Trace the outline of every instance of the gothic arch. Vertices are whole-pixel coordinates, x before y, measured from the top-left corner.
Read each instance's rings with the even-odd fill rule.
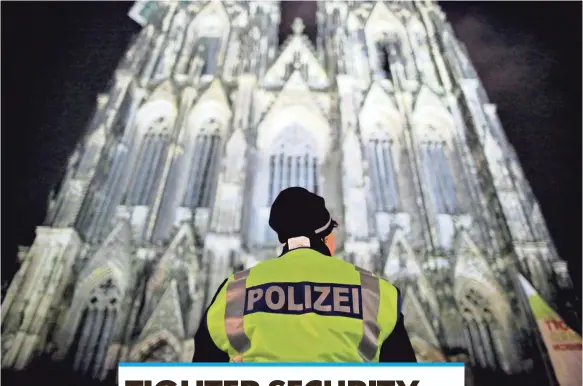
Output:
[[[180,361],[182,351],[182,347],[179,340],[167,330],[163,329],[147,336],[147,337],[137,343],[132,349],[129,356],[130,361],[141,362],[155,361],[162,362],[173,362]],[[156,359],[165,359],[163,360],[154,360]],[[161,357],[157,357],[159,353]]]
[[[195,52],[195,46],[197,51],[205,57],[205,66],[208,64],[209,60],[213,62],[213,69],[208,73],[211,75],[221,66],[224,60],[225,46],[227,44],[230,31],[230,19],[223,5],[219,2],[210,2],[192,21],[187,30],[183,53],[181,55],[180,68],[182,73],[189,72],[188,63]]]
[[[376,212],[395,212],[401,210],[402,200],[400,192],[399,173],[401,158],[404,150],[403,143],[403,122],[400,114],[393,101],[376,81],[371,87],[363,105],[359,118],[362,138],[366,156],[370,181],[371,193],[375,196]]]
[[[185,39],[186,29],[188,21],[188,17],[185,10],[181,8],[174,16],[170,29],[168,38],[162,54],[158,60],[153,76],[153,80],[168,78],[171,74],[175,67]]]
[[[488,368],[501,368],[509,372],[514,356],[512,350],[514,344],[511,332],[510,313],[508,300],[497,287],[472,277],[456,275],[456,281],[454,291],[456,301],[463,321],[465,342],[474,363],[481,367]]]
[[[428,38],[426,28],[421,20],[417,17],[411,17],[407,27],[408,33],[412,46],[414,47],[413,52],[414,57],[419,73],[423,79],[433,87],[440,85],[440,75],[435,65],[435,62],[432,56],[430,48],[430,42]]]
[[[115,285],[120,289],[124,291],[127,284],[130,278],[122,271],[121,267],[117,267],[112,263],[106,263],[106,265],[95,269],[81,281],[75,292],[77,297],[85,298],[99,283],[105,280],[112,280],[114,285]]]
[[[75,332],[80,330],[88,319],[88,311],[92,312],[93,317],[102,317],[106,312],[110,317],[114,317],[112,313],[118,309],[124,297],[128,287],[133,281],[132,273],[127,252],[131,238],[131,229],[127,222],[123,221],[117,224],[90,261],[87,267],[81,272],[79,281],[74,292],[72,302],[65,321],[61,327],[57,341],[61,346],[57,355],[63,356],[70,350],[70,346],[75,340]],[[107,304],[100,300],[103,296],[115,294],[115,302]],[[113,324],[109,327],[110,334],[115,326],[115,321],[108,319]],[[94,302],[96,296],[98,301]]]
[[[214,189],[219,159],[223,146],[223,136],[225,129],[224,124],[213,117],[208,117],[208,119],[197,124],[193,123],[188,127],[189,129],[188,141],[186,147],[187,176],[185,182],[185,188],[182,206],[193,208],[202,207],[209,207],[211,202],[212,193]]]
[[[322,141],[330,141],[327,137],[323,138],[317,128],[311,130],[296,120],[297,117],[279,120],[279,125],[274,127],[264,126],[258,141],[260,151],[256,160],[257,164],[255,175],[253,200],[254,213],[251,217],[251,229],[256,229],[253,237],[258,244],[277,244],[277,237],[268,225],[269,209],[273,201],[280,191],[292,186],[301,186],[317,194],[322,194],[322,180],[320,171],[327,149],[323,149]],[[304,112],[300,117],[307,122],[311,122]],[[278,119],[272,122],[277,123]]]
[[[306,82],[318,89],[327,87],[330,81],[326,71],[316,56],[313,46],[307,37],[301,33],[297,28],[295,34],[287,39],[281,52],[275,61],[266,71],[262,83],[266,85],[280,85],[286,81],[286,88],[291,82],[294,73],[298,75],[294,81],[300,79],[303,87]],[[294,69],[294,63],[300,64],[299,69]],[[300,22],[294,25],[302,28],[303,24]]]
[[[153,129],[158,130],[163,129],[168,130],[172,128],[177,115],[177,110],[173,102],[168,100],[160,99],[147,102],[139,109],[136,115],[136,125],[138,132],[142,135],[153,130]]]
[[[288,125],[286,129],[282,130],[269,147],[270,153],[278,153],[283,151],[291,155],[301,155],[306,150],[314,154],[318,154],[318,145],[317,141],[311,133],[302,125],[294,123]]]
[[[440,98],[427,87],[423,85],[417,96],[414,106],[412,119],[412,123],[417,141],[420,142],[425,139],[432,140],[444,140],[451,144],[455,130],[455,123],[452,116]]]
[[[371,69],[380,70],[380,60],[383,54],[390,56],[397,55],[401,55],[405,62],[405,71],[408,76],[413,76],[411,65],[411,55],[412,51],[408,38],[407,30],[401,21],[394,13],[387,9],[386,5],[382,2],[377,2],[370,14],[365,27],[366,42],[368,50]],[[379,52],[378,47],[383,48],[383,52]]]
[[[84,309],[88,306],[88,303],[94,304],[91,300],[95,292],[105,283],[107,283],[106,287],[110,287],[115,288],[115,292],[119,303],[124,294],[126,289],[127,279],[124,280],[124,275],[114,268],[106,266],[95,269],[88,277],[77,286],[68,315],[66,322],[62,329],[64,334],[70,335],[71,332],[77,329],[82,321]],[[66,339],[67,343],[65,349],[68,349],[68,345],[72,342],[74,336],[70,336]]]
[[[302,186],[311,191],[318,192],[319,185],[319,168],[322,162],[322,157],[318,157],[318,144],[315,139],[305,127],[295,124],[291,124],[284,130],[280,132],[278,137],[274,138],[274,142],[264,154],[264,162],[266,167],[269,171],[269,194],[268,203],[270,205],[280,191],[291,186]]]
[[[230,27],[229,16],[224,7],[220,2],[210,2],[192,21],[189,27],[189,33],[193,33],[197,36],[208,36],[227,37]]]
[[[375,42],[388,36],[396,36],[406,44],[407,44],[407,32],[405,27],[399,18],[394,13],[387,9],[386,5],[381,2],[377,2],[370,15],[366,23],[365,30],[368,42]]]
[[[68,319],[62,330],[67,334],[65,342],[60,339],[59,343],[66,343],[61,349],[63,354],[67,353],[68,358],[73,361],[73,367],[78,371],[91,374],[95,377],[99,377],[103,371],[109,346],[118,326],[121,306],[124,295],[124,287],[120,286],[111,273],[96,272],[91,279],[102,278],[98,281],[92,280],[88,283],[98,283],[89,288],[87,284],[76,292]]]
[[[376,81],[371,86],[363,105],[359,117],[361,132],[364,142],[377,137],[391,139],[398,141],[403,133],[403,119],[394,101]]]
[[[291,127],[299,127],[303,128],[309,125],[310,129],[304,131],[308,135],[307,140],[313,144],[320,163],[324,162],[331,146],[330,130],[327,120],[320,114],[312,110],[317,107],[309,108],[303,105],[293,105],[283,109],[262,122],[258,128],[258,135],[257,144],[260,151],[264,154],[270,153],[271,149],[276,146],[279,139],[286,136],[286,131]]]
[[[142,108],[144,113],[138,116],[137,128],[140,135],[138,145],[139,151],[132,171],[130,188],[126,196],[126,204],[132,206],[142,205],[147,206],[151,205],[155,199],[159,183],[163,176],[165,162],[164,161],[170,152],[171,138],[174,129],[177,112],[173,104],[169,105],[160,100],[156,100],[146,104]]]
[[[222,153],[225,137],[228,129],[231,116],[231,111],[228,104],[228,100],[223,87],[219,80],[214,80],[190,111],[185,122],[185,129],[182,134],[185,153],[182,157],[184,165],[176,166],[182,170],[179,176],[182,180],[180,194],[181,206],[193,209],[210,207],[211,200],[215,190],[217,172],[219,165],[219,158]]]
[[[210,122],[217,125],[220,130],[221,137],[224,138],[227,131],[232,113],[229,107],[228,99],[220,81],[215,80],[203,94],[190,111],[186,120],[187,136],[194,139],[202,128]]]
[[[432,202],[435,213],[442,214],[453,214],[458,212],[460,207],[460,199],[458,195],[460,178],[457,172],[459,166],[455,151],[454,141],[455,125],[452,117],[437,95],[427,88],[423,86],[417,97],[414,107],[412,122],[415,141],[419,156],[419,164],[422,177],[424,192]]]
[[[191,121],[187,126],[189,139],[193,140],[200,135],[217,135],[222,137],[224,132],[224,127],[221,121],[218,120],[211,116],[207,116],[204,120],[202,119],[197,119],[196,123]]]

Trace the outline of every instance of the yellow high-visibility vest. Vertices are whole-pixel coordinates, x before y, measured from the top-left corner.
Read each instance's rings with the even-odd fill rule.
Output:
[[[207,314],[207,324],[210,335],[216,346],[228,354],[230,358],[241,355],[244,362],[378,362],[381,345],[394,329],[400,313],[400,297],[397,289],[388,282],[343,260],[325,255],[309,248],[297,248],[278,258],[263,262],[250,269],[232,275],[217,295]]]

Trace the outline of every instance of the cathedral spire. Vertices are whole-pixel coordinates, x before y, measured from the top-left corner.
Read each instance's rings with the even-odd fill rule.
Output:
[[[303,34],[305,27],[304,23],[302,19],[298,17],[297,16],[294,20],[294,21],[292,24],[292,30],[294,34],[294,35],[298,36]]]

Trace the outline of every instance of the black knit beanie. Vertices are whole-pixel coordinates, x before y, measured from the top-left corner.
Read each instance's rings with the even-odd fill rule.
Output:
[[[269,223],[270,227],[278,234],[279,241],[283,244],[290,238],[303,236],[305,237],[322,239],[330,234],[337,225],[326,208],[325,199],[300,187],[290,187],[280,192],[272,205],[270,214]]]

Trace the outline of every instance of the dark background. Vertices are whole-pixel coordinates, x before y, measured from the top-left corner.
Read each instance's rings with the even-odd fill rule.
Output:
[[[82,134],[94,107],[97,94],[103,92],[132,35],[140,29],[127,15],[131,2],[1,2],[2,70],[2,186],[2,282],[10,281],[17,268],[16,252],[18,245],[30,245],[34,238],[34,230],[44,219],[49,191],[62,177],[67,159]],[[581,93],[581,2],[505,2],[471,3],[451,2],[442,4],[459,37],[465,44],[489,95],[498,108],[499,114],[510,141],[517,151],[525,172],[540,203],[551,233],[562,257],[568,261],[577,292],[581,292],[581,110],[582,106]],[[283,7],[281,32],[285,36],[294,17],[303,16],[308,34],[315,34],[315,2],[286,2]]]

